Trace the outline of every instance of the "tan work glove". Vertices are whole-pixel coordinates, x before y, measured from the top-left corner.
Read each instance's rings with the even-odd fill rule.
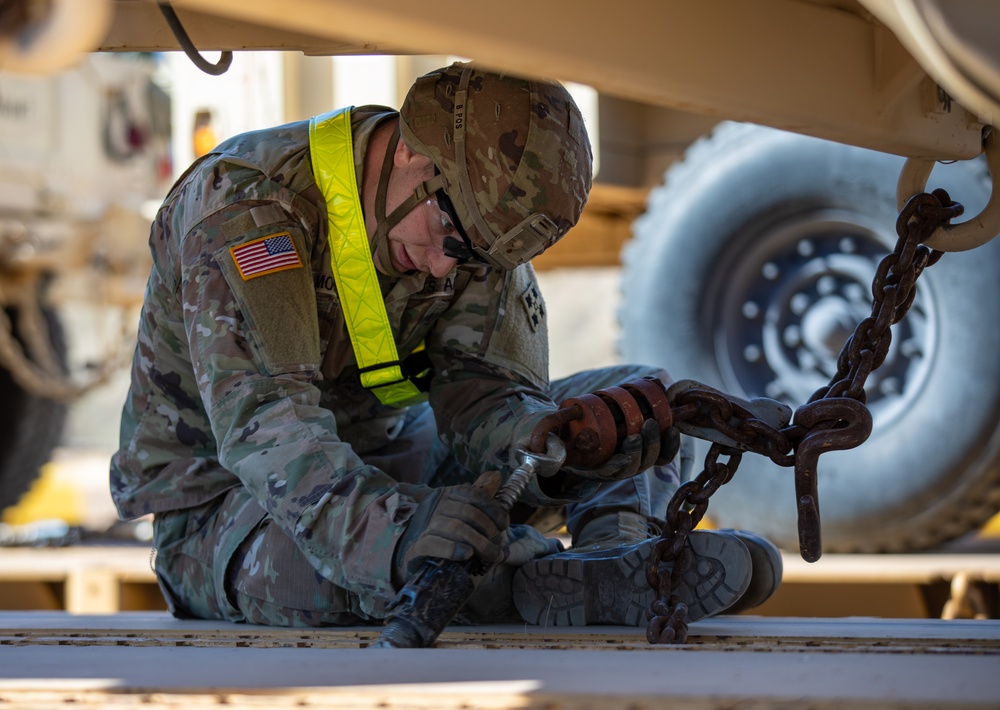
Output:
[[[418,569],[425,558],[431,557],[463,562],[474,560],[484,569],[496,563],[502,557],[503,533],[509,526],[508,513],[494,496],[500,481],[499,475],[492,472],[482,476],[474,485],[466,484],[443,487],[435,490],[419,504],[397,546],[394,567],[394,582],[398,585],[404,584]]]
[[[619,451],[602,464],[594,467],[587,467],[567,465],[562,467],[562,471],[583,478],[604,481],[614,481],[623,480],[634,476],[657,464],[663,465],[670,462],[676,456],[680,443],[679,433],[672,428],[668,429],[661,438],[656,420],[648,419],[643,424],[639,433],[627,437],[623,442]]]

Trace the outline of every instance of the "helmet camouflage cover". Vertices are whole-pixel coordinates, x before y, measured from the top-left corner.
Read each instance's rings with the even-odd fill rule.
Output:
[[[411,150],[429,157],[438,169],[462,226],[478,256],[499,269],[514,269],[554,244],[578,221],[592,185],[592,152],[582,116],[568,91],[561,84],[494,73],[469,64],[457,63],[419,78],[410,89],[400,111],[402,137]]]

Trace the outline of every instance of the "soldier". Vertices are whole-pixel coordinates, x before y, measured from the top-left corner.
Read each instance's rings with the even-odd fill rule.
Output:
[[[462,612],[468,620],[569,624],[640,624],[651,594],[643,574],[657,524],[679,482],[673,431],[662,439],[652,419],[605,464],[594,468],[564,467],[558,439],[549,437],[550,461],[516,506],[514,523],[477,476],[495,469],[508,476],[537,421],[565,398],[651,374],[668,383],[665,371],[622,365],[549,383],[544,303],[528,260],[561,238],[578,220],[591,187],[592,155],[582,116],[562,85],[492,73],[468,64],[454,64],[416,80],[399,112],[367,105],[229,139],[196,161],[176,182],[153,223],[150,240],[154,263],[146,291],[118,451],[111,461],[111,491],[121,517],[154,516],[155,574],[174,616],[317,627],[378,622],[407,578],[427,556],[498,564]],[[780,558],[768,543],[748,534],[695,532],[689,540],[699,562],[683,592],[694,618],[766,598],[780,580]],[[551,509],[563,509],[574,546],[569,550],[522,520]],[[584,579],[611,581],[615,594],[601,596]],[[755,584],[749,593],[752,549],[756,550]]]

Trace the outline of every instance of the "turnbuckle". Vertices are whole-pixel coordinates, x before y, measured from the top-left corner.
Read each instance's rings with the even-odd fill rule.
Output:
[[[552,432],[564,442],[566,449],[566,464],[588,467],[601,465],[617,452],[626,438],[639,433],[644,421],[651,419],[656,420],[661,436],[673,425],[672,413],[665,386],[653,376],[630,381],[563,401],[557,411],[542,418],[532,432],[529,446],[534,451],[546,451],[545,438]]]

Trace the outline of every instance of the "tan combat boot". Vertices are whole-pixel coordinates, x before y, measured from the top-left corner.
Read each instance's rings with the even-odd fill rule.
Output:
[[[737,536],[746,545],[751,555],[752,565],[751,581],[747,590],[738,600],[723,613],[730,614],[740,613],[759,606],[773,595],[781,585],[783,570],[783,563],[779,549],[767,539],[749,531],[742,530],[722,529],[719,533]]]
[[[601,624],[640,626],[647,624],[646,613],[655,596],[646,579],[646,571],[653,548],[659,539],[645,518],[631,513],[620,513],[595,519],[582,530],[576,545],[569,550],[530,561],[518,570],[513,579],[513,604],[524,619],[532,624],[579,626]],[[688,605],[688,620],[695,621],[722,612],[738,601],[750,585],[752,565],[749,549],[737,536],[710,531],[693,531],[686,542],[694,555],[694,563],[684,575],[679,593],[682,601]]]

